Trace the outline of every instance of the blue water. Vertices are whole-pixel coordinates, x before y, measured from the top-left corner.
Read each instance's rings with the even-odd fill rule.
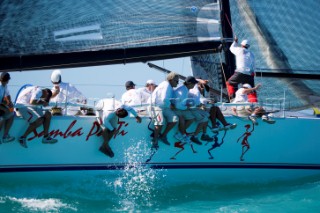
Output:
[[[162,174],[149,169],[139,168],[128,170],[120,176],[109,179],[108,174],[96,177],[90,176],[84,179],[76,179],[64,182],[60,181],[48,183],[25,182],[1,182],[0,187],[0,212],[120,212],[319,212],[320,206],[320,177],[312,177],[301,180],[297,180],[288,182],[279,182],[260,184],[242,184],[220,185],[216,183],[208,184],[198,184],[168,185],[161,181]]]

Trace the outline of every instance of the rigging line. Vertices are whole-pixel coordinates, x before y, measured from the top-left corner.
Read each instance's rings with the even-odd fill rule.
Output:
[[[185,75],[184,70],[184,62],[185,58],[183,58],[182,63],[182,71],[183,75]]]
[[[220,64],[224,78],[225,84],[227,82],[225,72],[222,61],[221,51],[219,54],[220,62]],[[231,98],[228,89],[227,91],[229,102],[231,102]]]
[[[230,27],[232,31],[232,32],[234,36],[234,31],[229,19],[226,13],[225,16]]]
[[[277,71],[295,71],[310,72],[319,72],[320,70],[314,69],[295,69],[289,68],[291,69],[285,68],[266,68],[262,67],[260,68],[256,68],[256,70],[260,70],[261,72],[261,70],[270,71],[276,70]]]

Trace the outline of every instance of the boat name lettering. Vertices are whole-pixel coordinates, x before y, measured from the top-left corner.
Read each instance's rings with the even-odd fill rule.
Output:
[[[123,136],[127,134],[129,132],[127,132],[123,130],[120,129],[123,127],[125,127],[129,125],[129,123],[127,123],[124,121],[118,121],[118,125],[119,123],[117,130],[116,129],[117,134],[114,135],[114,139],[115,138],[119,135]]]
[[[53,137],[55,137],[60,136],[64,138],[71,137],[80,136],[84,134],[82,131],[83,128],[82,127],[77,129],[74,131],[72,131],[72,129],[76,123],[77,121],[75,120],[71,122],[71,123],[68,127],[64,132],[59,129],[50,131],[49,135]],[[44,133],[42,130],[39,134],[36,129],[33,131],[34,135],[28,139],[29,141],[34,139],[37,138],[41,137],[45,134]]]
[[[49,132],[50,136],[55,138],[55,137],[59,136],[65,139],[66,138],[70,137],[81,136],[84,134],[83,130],[83,126],[75,130],[73,130],[74,127],[77,122],[77,120],[73,120],[64,132],[59,129],[53,130]],[[91,136],[98,136],[98,137],[102,135],[102,132],[99,124],[96,120],[92,125],[86,137],[86,141],[88,141]],[[115,138],[120,135],[123,136],[127,134],[128,132],[123,129],[129,125],[130,124],[124,121],[118,121],[118,126],[116,130],[117,134],[114,135],[114,139]],[[44,135],[44,131],[38,132],[35,129],[32,136],[27,140],[29,141],[33,140],[33,139],[42,137]]]

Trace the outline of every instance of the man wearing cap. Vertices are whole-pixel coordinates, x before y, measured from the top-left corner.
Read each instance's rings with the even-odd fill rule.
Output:
[[[149,109],[150,114],[153,120],[155,128],[154,133],[152,144],[152,148],[158,148],[158,138],[165,144],[170,145],[167,138],[167,135],[169,132],[175,125],[179,121],[178,116],[174,113],[175,105],[171,102],[174,98],[174,92],[173,88],[177,86],[179,82],[179,77],[177,73],[172,72],[168,74],[167,79],[158,85],[152,94],[150,101],[151,106]],[[161,135],[161,131],[165,121],[166,123],[166,127],[163,133]]]
[[[1,83],[0,88],[0,98],[1,102],[0,107],[0,131],[4,123],[4,133],[2,139],[1,141],[0,139],[0,143],[3,142],[3,143],[10,142],[16,139],[15,138],[15,137],[10,136],[9,133],[11,127],[13,123],[14,114],[13,111],[13,105],[9,91],[7,87],[8,83],[11,78],[10,79],[10,74],[6,72],[2,72],[0,78]]]
[[[254,86],[254,78],[255,62],[255,58],[253,53],[249,50],[248,49],[250,46],[248,40],[244,40],[241,42],[241,46],[238,46],[238,39],[239,38],[235,37],[234,41],[230,47],[230,51],[235,55],[236,59],[236,69],[234,74],[230,77],[226,83],[228,91],[230,97],[234,97],[235,92],[237,88],[239,83],[243,84],[247,83],[251,85],[252,86]],[[253,93],[252,96],[249,101],[252,102],[257,102],[257,100],[256,93]]]
[[[125,83],[126,91],[122,96],[121,100],[122,104],[124,104],[130,106],[138,106],[142,104],[141,99],[141,97],[139,93],[135,88],[136,85],[132,82],[134,81],[128,81]]]
[[[155,83],[153,80],[148,80],[146,83],[145,87],[137,89],[138,93],[139,93],[141,98],[141,102],[142,104],[146,104],[149,103],[149,98],[150,98],[152,93],[155,89],[157,85]]]
[[[15,105],[17,113],[21,115],[29,124],[24,134],[19,138],[19,142],[21,146],[27,148],[26,140],[28,135],[41,125],[43,125],[43,134],[42,143],[48,143],[52,144],[57,142],[57,140],[52,138],[49,134],[49,130],[51,118],[51,113],[47,110],[43,110],[42,106],[48,106],[50,99],[52,96],[52,91],[49,89],[36,86],[32,86],[24,89],[19,94]]]
[[[188,76],[185,80],[184,84],[179,87],[175,90],[175,108],[176,106],[175,112],[179,117],[179,125],[178,132],[173,136],[180,141],[190,143],[190,140],[186,133],[186,130],[191,124],[194,121],[195,117],[191,111],[189,107],[194,106],[194,99],[189,97],[189,90],[193,88],[199,82],[192,76]],[[197,117],[197,122],[201,129],[205,121],[205,117]],[[192,136],[191,141],[200,145],[202,144],[196,137]]]
[[[87,98],[73,85],[69,83],[63,82],[62,83],[61,72],[60,70],[53,70],[53,71],[51,75],[51,81],[54,85],[52,89],[52,97],[49,101],[56,103],[68,103],[66,102],[75,103],[86,104],[87,102]],[[80,107],[68,107],[68,110],[63,109],[63,113],[66,114],[71,115],[75,115],[80,113]]]

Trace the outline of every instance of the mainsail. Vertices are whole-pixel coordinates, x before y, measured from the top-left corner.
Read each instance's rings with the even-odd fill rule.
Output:
[[[315,105],[319,105],[320,95],[320,84],[319,80],[320,68],[319,64],[320,44],[317,40],[320,30],[317,20],[320,20],[320,15],[314,8],[320,8],[320,1],[309,1],[305,4],[301,4],[299,0],[291,0],[271,1],[263,0],[259,1],[249,0],[237,1],[239,0],[230,0],[230,17],[223,14],[221,18],[231,20],[228,24],[232,25],[233,34],[238,36],[241,39],[249,39],[251,44],[250,49],[255,53],[257,73],[256,83],[262,83],[263,87],[259,92],[260,101],[285,101],[286,108],[301,108]],[[225,80],[222,67],[226,60],[223,54],[212,54],[192,57],[193,64],[193,68],[195,75],[204,75],[212,79],[216,79],[211,86],[218,88],[222,87]],[[231,43],[225,43],[223,50],[227,51]]]
[[[199,11],[209,5],[216,4],[218,0],[176,0],[172,1],[162,0],[120,0],[116,1],[108,0],[89,0],[67,1],[63,0],[47,1],[17,1],[3,0],[0,4],[0,70],[29,70],[59,67],[73,67],[146,61],[158,59],[173,58],[195,54],[212,52],[220,45],[219,22],[207,23],[208,20],[198,18]],[[201,22],[202,26],[210,25],[211,37],[204,37],[199,40],[197,22]]]

